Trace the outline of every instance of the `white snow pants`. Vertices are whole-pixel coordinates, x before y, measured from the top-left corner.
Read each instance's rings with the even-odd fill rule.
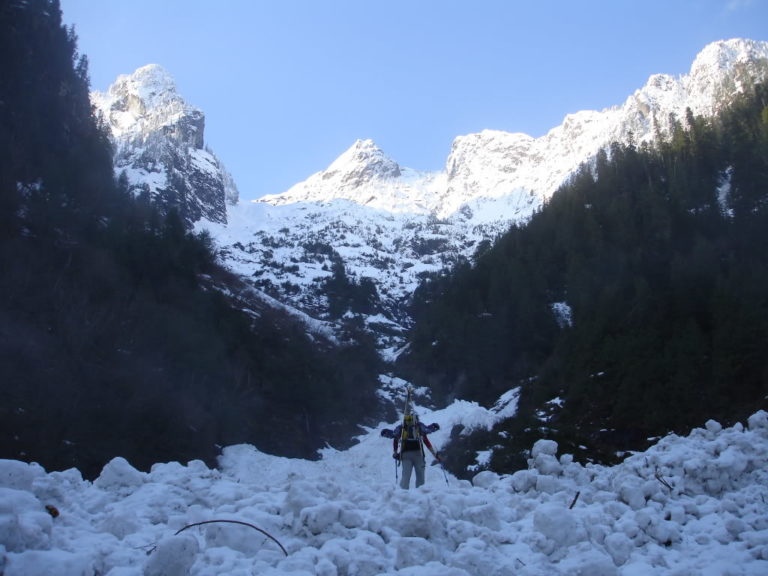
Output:
[[[425,461],[423,456],[421,450],[413,450],[409,451],[405,451],[401,453],[402,472],[402,476],[400,484],[401,488],[408,489],[410,483],[411,473],[415,468],[416,476],[416,487],[423,485],[425,480]]]

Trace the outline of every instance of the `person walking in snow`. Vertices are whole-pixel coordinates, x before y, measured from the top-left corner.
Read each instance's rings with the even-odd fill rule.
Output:
[[[416,473],[415,487],[423,485],[425,481],[425,459],[424,446],[428,449],[439,463],[440,459],[439,453],[435,451],[427,436],[428,428],[420,422],[415,414],[409,413],[404,416],[403,423],[397,426],[393,432],[393,457],[402,463],[402,477],[400,483],[401,488],[409,489],[411,475],[414,469]]]

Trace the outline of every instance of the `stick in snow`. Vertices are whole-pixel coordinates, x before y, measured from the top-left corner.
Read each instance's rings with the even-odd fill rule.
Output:
[[[174,535],[177,535],[189,528],[214,523],[229,523],[247,526],[253,528],[266,536],[275,542],[281,549],[287,558],[288,553],[281,543],[269,533],[249,523],[236,520],[208,520],[187,525],[177,531]]]

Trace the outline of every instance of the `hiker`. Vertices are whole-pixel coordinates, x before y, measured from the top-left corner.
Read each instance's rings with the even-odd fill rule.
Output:
[[[423,485],[425,480],[425,460],[424,445],[432,453],[436,460],[440,461],[439,453],[433,448],[427,436],[428,428],[422,424],[414,414],[409,413],[404,416],[403,424],[398,425],[393,432],[393,457],[402,463],[402,477],[400,483],[401,488],[408,490],[412,471],[416,470],[416,487]]]

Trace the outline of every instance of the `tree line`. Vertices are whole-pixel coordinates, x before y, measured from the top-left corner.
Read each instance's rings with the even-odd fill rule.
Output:
[[[581,168],[528,223],[514,226],[476,259],[425,281],[416,292],[413,305],[416,320],[409,353],[401,358],[400,370],[418,384],[431,386],[437,400],[465,397],[489,405],[510,388],[521,387],[519,414],[491,431],[455,441],[454,462],[460,468],[473,445],[497,445],[491,467],[503,471],[525,466],[525,450],[541,435],[556,438],[568,449],[587,458],[610,461],[618,451],[641,448],[648,437],[689,430],[713,417],[725,423],[740,420],[765,405],[768,394],[768,95],[766,85],[759,85],[741,95],[715,118],[706,120],[687,112],[684,118],[673,118],[673,132],[653,146],[615,143]],[[570,312],[570,324],[552,311],[556,303],[566,303]],[[553,409],[553,398],[564,407]]]
[[[142,469],[159,461],[201,459],[213,464],[221,446],[247,441],[264,450],[288,456],[314,457],[318,448],[346,443],[362,421],[380,410],[375,393],[380,363],[370,340],[350,337],[340,344],[307,333],[306,327],[284,313],[247,298],[248,289],[218,264],[210,236],[189,232],[177,211],[161,211],[146,198],[129,193],[126,180],[114,177],[108,131],[94,118],[90,104],[87,59],[78,54],[75,30],[62,24],[59,0],[13,0],[0,6],[0,270],[0,457],[36,461],[53,470],[76,466],[88,477],[97,474],[105,462],[120,454]]]

